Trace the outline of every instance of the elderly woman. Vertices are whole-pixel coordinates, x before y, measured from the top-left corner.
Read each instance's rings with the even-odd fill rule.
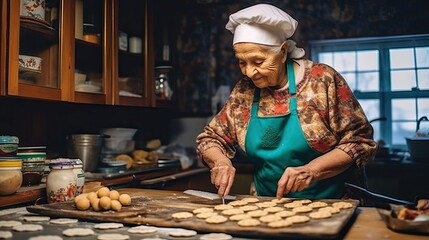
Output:
[[[293,34],[297,26],[297,21],[279,8],[265,4],[259,4],[244,9],[230,15],[226,28],[234,34],[233,47],[240,69],[244,76],[236,85],[224,106],[197,137],[197,154],[211,170],[211,181],[216,187],[220,196],[228,195],[233,183],[236,170],[231,162],[236,152],[234,147],[239,146],[255,167],[254,180],[257,195],[282,197],[286,196],[315,199],[330,198],[341,198],[344,193],[344,183],[349,169],[364,166],[375,154],[376,144],[373,138],[373,130],[359,104],[342,76],[335,70],[329,66],[304,59],[305,52],[289,39]]]

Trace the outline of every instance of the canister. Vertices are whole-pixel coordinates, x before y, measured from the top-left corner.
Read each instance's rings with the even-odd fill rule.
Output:
[[[83,190],[85,182],[85,177],[83,167],[83,163],[81,159],[73,159],[74,164],[73,169],[74,174],[75,172],[76,178],[76,189],[75,196],[77,196],[82,193],[83,193]]]
[[[19,143],[19,138],[15,136],[0,136],[0,157],[10,156],[14,156],[16,155]]]
[[[1,157],[0,160],[0,195],[7,195],[14,194],[20,187],[22,183],[22,175],[21,170],[22,162],[19,158],[9,157]]]
[[[66,159],[53,159],[49,164],[50,172],[47,177],[46,188],[48,203],[62,202],[74,199],[75,195],[77,182],[75,173],[73,172],[74,166],[73,161]]]

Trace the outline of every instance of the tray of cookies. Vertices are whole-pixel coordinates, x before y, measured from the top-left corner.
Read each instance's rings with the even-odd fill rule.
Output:
[[[70,217],[88,220],[116,222],[133,225],[147,225],[159,227],[179,227],[194,230],[201,233],[208,232],[217,232],[226,233],[239,237],[258,237],[268,238],[272,237],[317,238],[339,238],[347,228],[359,203],[358,200],[325,199],[319,200],[284,198],[279,200],[271,197],[256,197],[247,195],[237,196],[235,200],[230,200],[223,204],[221,199],[210,200],[175,191],[144,189],[131,189],[129,193],[132,199],[132,204],[128,206],[123,206],[120,211],[105,211],[101,212],[90,208],[85,211],[79,211],[72,202],[66,202],[26,207],[28,211],[35,213],[56,217]]]

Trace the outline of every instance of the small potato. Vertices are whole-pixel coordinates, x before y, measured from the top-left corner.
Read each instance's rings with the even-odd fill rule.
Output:
[[[80,200],[82,198],[86,198],[87,196],[87,194],[85,193],[81,194],[80,194],[74,198],[74,203],[76,204],[78,200]]]
[[[109,196],[110,192],[109,188],[105,187],[100,188],[97,192],[98,199],[99,198],[100,198],[104,196]]]
[[[111,190],[109,196],[111,200],[118,200],[120,195],[118,191],[116,190]]]
[[[85,198],[82,198],[78,200],[76,204],[76,208],[80,210],[88,210],[90,207],[90,202],[89,200]]]
[[[100,208],[104,210],[110,210],[111,208],[111,200],[108,196],[104,196],[100,198],[99,203]]]
[[[90,202],[91,206],[94,211],[99,211],[101,210],[100,206],[99,202],[100,204],[100,199],[97,198],[93,198]]]
[[[122,207],[122,204],[117,200],[111,200],[111,209],[115,211],[120,211]]]
[[[98,200],[98,196],[96,192],[91,192],[87,194],[87,199],[91,201],[92,199],[97,198]]]
[[[121,194],[119,197],[119,201],[123,206],[127,206],[131,204],[131,197],[127,194]]]

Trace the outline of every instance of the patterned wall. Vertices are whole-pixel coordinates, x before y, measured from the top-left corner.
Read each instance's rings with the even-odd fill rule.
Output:
[[[182,10],[178,20],[170,21],[178,24],[172,25],[177,32],[176,47],[177,77],[178,91],[176,96],[182,112],[191,113],[210,113],[211,97],[220,85],[233,85],[241,76],[231,48],[232,35],[224,27],[230,14],[238,10],[256,3],[270,3],[284,9],[300,23],[293,39],[302,47],[308,49],[307,43],[312,40],[402,35],[428,33],[429,16],[428,12],[427,1],[423,0],[280,0],[267,1],[246,0],[189,0],[180,2]]]

